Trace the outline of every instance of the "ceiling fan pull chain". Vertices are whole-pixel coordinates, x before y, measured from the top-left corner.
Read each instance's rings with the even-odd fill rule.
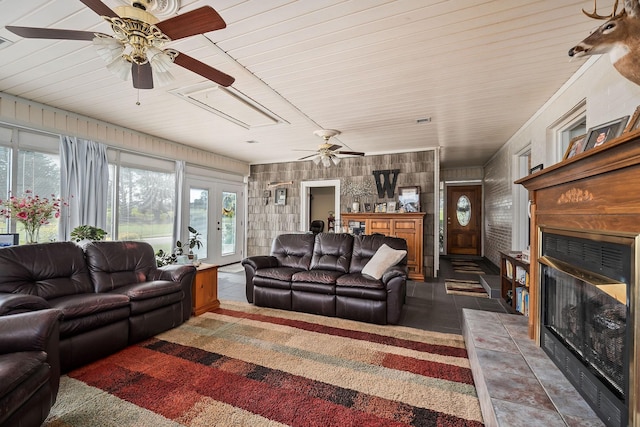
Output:
[[[136,105],[139,106],[141,105],[140,100],[140,89],[137,89],[137,100]]]

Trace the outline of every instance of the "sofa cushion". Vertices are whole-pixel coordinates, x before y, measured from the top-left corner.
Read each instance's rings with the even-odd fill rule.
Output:
[[[325,233],[320,233],[315,236],[315,244],[313,248],[313,255],[310,266],[310,270],[334,270],[338,272],[345,273],[349,270],[353,248],[353,236],[347,234]]]
[[[337,279],[336,283],[338,287],[358,287],[376,289],[384,289],[384,285],[379,279],[375,279],[369,276],[366,276],[360,273],[354,273],[352,274],[346,274],[341,276]]]
[[[89,276],[82,249],[73,243],[69,242],[55,242],[50,243],[4,247],[0,249],[0,293],[5,293],[37,295],[47,300],[67,295],[94,292]]]
[[[362,270],[362,274],[376,279],[380,279],[386,270],[400,262],[407,254],[407,250],[397,250],[392,248],[385,244],[383,244],[365,266]]]
[[[182,288],[180,283],[163,280],[155,280],[157,281],[152,281],[140,283],[134,283],[120,287],[111,293],[126,295],[130,300],[134,301],[150,299],[170,294],[182,292]]]
[[[308,269],[310,264],[315,238],[314,234],[284,234],[276,237],[272,244],[271,251],[271,255],[277,258],[280,266],[302,269]]]
[[[325,284],[335,285],[339,277],[343,275],[343,273],[339,271],[331,270],[311,270],[307,271],[302,271],[294,274],[292,278],[292,285],[298,282],[307,282]]]
[[[87,244],[84,248],[89,272],[96,292],[108,292],[117,288],[135,283],[146,282],[150,274],[155,274],[157,266],[152,246],[145,242],[135,241],[98,241]]]
[[[375,235],[364,235],[354,236],[354,246],[349,273],[360,273],[364,267],[383,244],[385,244],[394,249],[407,250],[407,244],[405,240],[401,238],[384,236],[384,235],[377,234]],[[406,259],[404,259],[398,264],[402,265],[406,264]]]
[[[254,277],[277,280],[283,281],[290,282],[294,274],[304,270],[299,268],[285,267],[277,267],[273,268],[266,268],[257,270]]]
[[[54,299],[50,301],[52,307],[63,312],[63,321],[61,327],[61,331],[69,320],[103,313],[122,308],[128,310],[129,306],[129,299],[126,295],[102,294],[77,294]]]

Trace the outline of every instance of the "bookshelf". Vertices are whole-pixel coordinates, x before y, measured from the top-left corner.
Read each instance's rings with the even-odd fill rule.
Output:
[[[500,267],[501,285],[501,296],[512,308],[515,312],[528,316],[529,314],[529,287],[530,281],[529,268],[530,264],[522,259],[522,252],[511,252],[505,253],[501,252],[501,263]]]

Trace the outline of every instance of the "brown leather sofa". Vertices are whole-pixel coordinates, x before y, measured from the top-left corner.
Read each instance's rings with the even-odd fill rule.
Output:
[[[60,242],[0,248],[0,315],[52,308],[61,311],[59,354],[61,371],[65,372],[118,351],[126,346],[177,326],[187,320],[191,313],[191,285],[196,272],[194,266],[174,265],[157,268],[153,248],[145,242],[121,241],[91,242],[83,247],[70,242]]]
[[[338,317],[379,324],[398,324],[405,299],[407,273],[406,256],[397,264],[387,269],[379,280],[362,274],[363,268],[384,243],[391,248],[406,251],[407,245],[405,239],[376,235],[353,236],[349,234],[320,233],[316,234],[284,234],[274,238],[270,255],[247,257],[242,262],[246,273],[246,299],[255,305]]]
[[[59,386],[60,372],[58,343],[59,321],[62,315],[60,311],[49,309],[0,317],[0,426],[9,427],[32,427],[40,426],[46,418],[56,400]]]

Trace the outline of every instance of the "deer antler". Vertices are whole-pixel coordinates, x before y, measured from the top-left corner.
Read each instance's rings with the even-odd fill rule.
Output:
[[[605,20],[621,17],[625,12],[625,9],[623,8],[620,14],[621,15],[617,15],[618,0],[616,0],[614,5],[612,14],[608,15],[609,16],[604,16],[597,14],[597,0],[594,0],[594,11],[593,13],[589,13],[582,9],[582,12],[587,16],[594,19]]]

